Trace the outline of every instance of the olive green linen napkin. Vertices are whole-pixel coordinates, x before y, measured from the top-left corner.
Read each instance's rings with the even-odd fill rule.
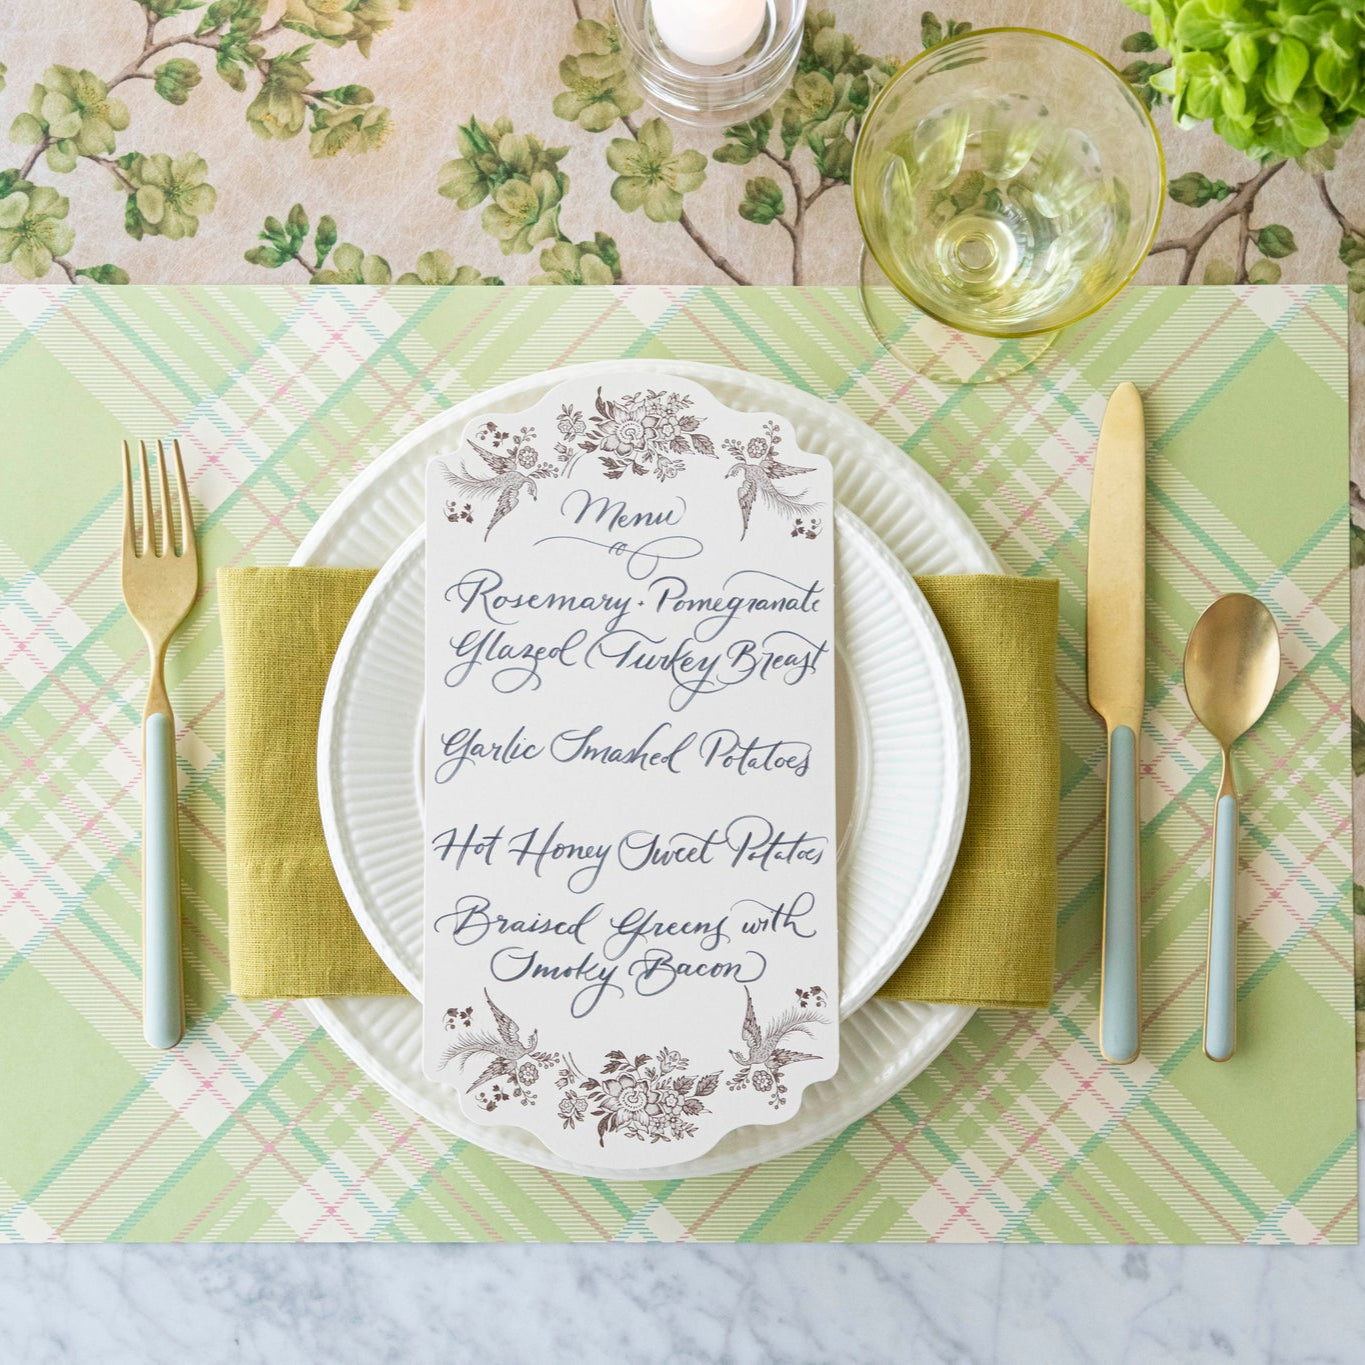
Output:
[[[231,987],[243,999],[401,993],[402,988],[375,953],[349,911],[328,856],[317,798],[315,740],[328,671],[346,624],[375,573],[364,569],[246,567],[222,570],[218,575],[227,691],[227,847]],[[898,999],[1015,1007],[1045,1007],[1052,994],[1057,902],[1056,832],[1059,796],[1059,741],[1055,671],[1058,595],[1056,582],[983,575],[919,578],[953,653],[965,697],[971,750],[970,796],[961,851],[939,907],[917,946],[878,994]]]
[[[877,993],[883,997],[984,1006],[1045,1007],[1051,1000],[1056,940],[1057,886],[1056,836],[1060,794],[1060,746],[1055,665],[1058,610],[1057,581],[978,575],[920,577],[916,580],[940,623],[957,668],[968,719],[971,772],[967,815],[957,860],[937,910],[911,953]]]
[[[399,994],[403,988],[381,961],[350,912],[332,866],[322,828],[316,778],[318,724],[329,668],[347,624],[376,571],[367,569],[243,568],[219,571],[218,580],[225,663],[227,844],[230,985],[240,998]]]

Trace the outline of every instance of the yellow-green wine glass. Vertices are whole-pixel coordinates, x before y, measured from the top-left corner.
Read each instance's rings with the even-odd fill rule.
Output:
[[[976,382],[1006,377],[1036,360],[1061,329],[1103,306],[1133,277],[1154,240],[1165,192],[1165,167],[1158,135],[1146,106],[1117,70],[1086,47],[1060,36],[1022,27],[969,31],[915,58],[893,75],[865,116],[854,154],[851,186],[865,246],[860,274],[867,316],[884,344],[908,366],[940,382]]]

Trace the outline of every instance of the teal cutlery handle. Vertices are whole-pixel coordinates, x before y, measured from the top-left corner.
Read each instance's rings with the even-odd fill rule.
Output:
[[[1101,1007],[1101,1051],[1110,1062],[1125,1063],[1135,1060],[1140,1048],[1139,1009],[1139,943],[1138,920],[1139,889],[1137,774],[1137,739],[1132,728],[1120,724],[1110,732],[1108,754],[1107,829],[1104,887]]]
[[[180,1041],[184,1028],[178,840],[178,797],[173,726],[171,716],[155,712],[144,719],[144,886],[143,957],[144,1034],[153,1048],[170,1049]]]
[[[1204,1032],[1204,1051],[1211,1060],[1224,1061],[1232,1057],[1236,1042],[1236,888],[1238,857],[1237,845],[1239,816],[1237,800],[1234,795],[1223,795],[1217,800],[1212,865],[1212,886]]]

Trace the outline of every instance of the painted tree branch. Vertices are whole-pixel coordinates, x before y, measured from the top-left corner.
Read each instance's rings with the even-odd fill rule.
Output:
[[[817,185],[808,192],[805,188],[798,168],[791,159],[777,154],[765,145],[761,154],[783,171],[791,186],[792,198],[792,212],[789,220],[785,214],[774,219],[787,231],[793,247],[791,278],[793,284],[803,284],[803,255],[806,215],[813,204],[830,189],[844,182],[822,175]]]
[[[159,41],[152,41],[154,30],[159,21],[149,14],[147,41],[141,53],[106,84],[110,90],[129,80],[145,76],[141,69],[152,57],[171,48],[182,45],[190,45],[217,51],[219,43],[210,36],[199,36],[193,33],[175,35]]]
[[[127,176],[114,158],[98,155],[86,154],[86,159],[107,168],[127,193],[136,193],[137,187]]]
[[[1236,283],[1242,284],[1248,282],[1248,274],[1247,255],[1251,239],[1250,216],[1255,204],[1255,197],[1249,197],[1243,204],[1238,214],[1238,244],[1236,256]]]
[[[680,215],[679,224],[713,265],[738,285],[747,285],[752,282],[740,271],[716,248],[709,243],[684,210]]]
[[[49,136],[45,135],[32,149],[22,164],[19,173],[21,178],[27,180],[39,157],[55,141]]]
[[[713,265],[737,284],[746,285],[752,283],[719,250],[710,244],[696,227],[685,209],[680,213],[679,224]],[[639,129],[629,115],[622,114],[619,121],[625,126],[633,138],[638,139]],[[578,4],[575,0],[575,10],[578,11]]]
[[[1334,201],[1327,184],[1325,174],[1319,173],[1314,178],[1321,201],[1338,224],[1343,234],[1365,240],[1365,230],[1351,222]]]
[[[708,241],[684,209],[679,216],[679,225],[715,267],[735,283],[745,285],[752,283],[729,259]],[[621,114],[619,121],[628,131],[632,137],[638,140],[639,128],[628,114]],[[580,22],[585,18],[580,0],[571,0],[576,19]]]
[[[1178,282],[1188,284],[1199,254],[1218,229],[1234,218],[1240,218],[1244,230],[1249,233],[1249,217],[1257,195],[1266,184],[1287,165],[1287,161],[1279,161],[1265,167],[1254,176],[1236,186],[1233,194],[1215,211],[1209,215],[1199,229],[1186,238],[1162,240],[1150,249],[1149,256],[1169,251],[1182,251],[1185,255]],[[1245,243],[1239,258],[1238,279],[1245,282]]]
[[[149,12],[143,51],[119,73],[106,84],[110,90],[127,81],[137,79],[155,80],[154,75],[141,69],[153,57],[178,46],[193,46],[217,53],[222,45],[221,25],[201,34],[191,31],[156,40],[153,35],[161,19]],[[255,59],[254,66],[263,79],[270,75],[271,58],[265,53]],[[320,107],[320,91],[308,89],[301,92],[305,104],[314,111]],[[256,43],[282,30],[283,20],[257,32],[253,37]]]

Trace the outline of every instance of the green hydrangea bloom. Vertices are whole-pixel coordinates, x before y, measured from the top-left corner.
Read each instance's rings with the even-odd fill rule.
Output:
[[[1149,17],[1154,42],[1171,53],[1172,65],[1149,76],[1150,88],[1170,98],[1175,122],[1184,127],[1211,120],[1215,131],[1233,147],[1259,159],[1302,156],[1344,134],[1365,111],[1365,6],[1354,0],[1129,0],[1130,7]]]

